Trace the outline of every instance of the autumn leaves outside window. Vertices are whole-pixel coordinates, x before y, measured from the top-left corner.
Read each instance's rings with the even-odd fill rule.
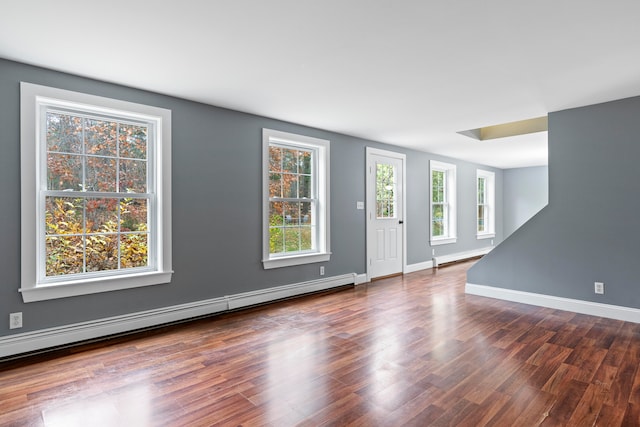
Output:
[[[149,250],[149,211],[151,200],[147,178],[150,125],[49,108],[44,115],[46,155],[46,186],[44,190],[45,210],[44,218],[45,232],[45,270],[46,277],[124,269],[147,266]]]
[[[267,269],[325,261],[330,259],[329,243],[329,141],[316,138],[263,128],[263,189],[264,193],[263,210],[263,266]]]

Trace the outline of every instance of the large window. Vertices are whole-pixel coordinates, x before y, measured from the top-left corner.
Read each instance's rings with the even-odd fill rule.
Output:
[[[162,109],[30,84],[21,83],[22,118],[21,143],[22,157],[22,294],[26,302],[169,282],[171,275],[170,237],[170,111]]]
[[[452,164],[432,160],[430,163],[430,213],[431,245],[438,245],[456,242],[456,166]]]
[[[495,237],[495,174],[489,171],[477,170],[477,239],[491,238]]]
[[[329,141],[272,130],[263,129],[263,186],[264,190],[263,227],[263,268],[273,268],[315,262],[327,261],[330,255],[329,244],[329,200],[328,196],[329,176]]]

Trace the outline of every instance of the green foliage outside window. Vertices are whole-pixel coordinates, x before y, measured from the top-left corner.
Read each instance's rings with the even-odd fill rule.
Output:
[[[444,171],[434,170],[432,172],[432,237],[440,237],[445,235],[445,184],[446,175]]]
[[[273,145],[269,147],[269,248],[270,254],[280,254],[309,251],[314,249],[313,244],[315,201],[313,197],[313,178],[312,171],[313,151],[304,150]]]

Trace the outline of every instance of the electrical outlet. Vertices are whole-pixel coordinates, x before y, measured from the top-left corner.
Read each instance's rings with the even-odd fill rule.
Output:
[[[435,249],[432,249],[432,256],[435,256]]]
[[[23,326],[22,321],[22,312],[17,312],[19,313],[10,313],[9,316],[9,328],[11,329],[15,329],[20,328]]]
[[[495,245],[494,244],[494,240],[492,238],[491,242],[491,246]]]
[[[324,266],[320,266],[320,274],[322,277],[325,273],[325,268]]]
[[[594,285],[594,290],[596,294],[604,294],[604,283],[602,282],[595,282]]]

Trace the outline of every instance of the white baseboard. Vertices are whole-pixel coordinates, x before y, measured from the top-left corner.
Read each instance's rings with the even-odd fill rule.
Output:
[[[488,253],[494,248],[492,246],[483,248],[467,251],[450,254],[446,255],[442,255],[433,257],[432,261],[435,268],[442,264],[480,256],[486,255]]]
[[[359,275],[353,273],[267,289],[167,307],[85,322],[0,337],[0,357],[6,357],[103,337],[137,330],[206,315],[218,313],[233,309],[266,302],[354,283]]]
[[[407,265],[405,269],[405,274],[411,273],[419,271],[433,268],[433,261],[426,261],[424,262],[412,264]]]
[[[580,300],[579,300],[514,290],[467,283],[465,287],[465,293],[532,305],[574,312],[584,314],[625,321],[640,323],[640,309],[626,307]]]
[[[366,283],[370,281],[367,276],[367,274],[357,274],[356,276],[355,285],[360,285],[358,284]]]

